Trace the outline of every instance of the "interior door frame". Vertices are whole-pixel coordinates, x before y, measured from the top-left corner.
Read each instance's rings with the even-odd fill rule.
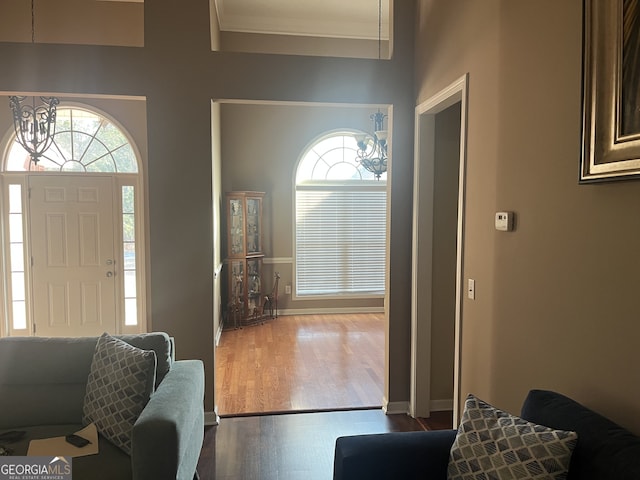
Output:
[[[458,424],[460,410],[460,370],[463,286],[464,209],[465,205],[467,116],[468,102],[468,72],[415,108],[413,211],[412,263],[411,338],[410,413],[411,417],[429,417],[431,410],[431,331],[433,243],[433,203],[435,172],[435,115],[456,103],[461,102],[457,232],[456,265],[454,361],[453,424]],[[421,209],[420,204],[430,207]]]

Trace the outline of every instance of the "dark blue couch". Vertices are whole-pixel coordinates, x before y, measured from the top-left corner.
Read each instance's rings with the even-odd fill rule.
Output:
[[[557,429],[577,431],[578,442],[571,459],[568,480],[640,480],[640,438],[604,417],[561,394],[543,390],[531,390],[525,400],[520,416],[529,421]],[[341,437],[336,440],[334,464],[334,480],[361,479],[373,480],[384,479],[415,479],[446,480],[449,452],[456,436],[456,430],[394,433]]]

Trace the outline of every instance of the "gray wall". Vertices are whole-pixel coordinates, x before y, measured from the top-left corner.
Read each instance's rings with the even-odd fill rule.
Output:
[[[215,192],[217,168],[212,151],[211,101],[228,99],[373,104],[392,105],[393,130],[390,214],[391,230],[388,253],[391,267],[387,297],[388,332],[386,399],[392,402],[408,399],[410,318],[411,218],[405,214],[411,209],[413,138],[413,59],[415,6],[413,1],[396,2],[394,9],[395,52],[391,61],[221,52],[211,52],[211,45],[218,41],[210,36],[208,0],[191,0],[187,3],[167,0],[144,2],[144,47],[115,47],[49,44],[0,43],[0,56],[3,60],[0,88],[1,92],[49,92],[57,94],[74,93],[89,97],[98,94],[146,97],[147,115],[149,230],[149,302],[152,328],[175,336],[178,358],[200,358],[204,361],[207,379],[206,410],[213,410],[214,273],[216,260],[214,205],[221,192]]]

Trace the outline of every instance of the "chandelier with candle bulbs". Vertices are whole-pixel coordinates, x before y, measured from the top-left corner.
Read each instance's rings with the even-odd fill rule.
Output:
[[[29,103],[26,96],[9,96],[9,104],[13,114],[14,127],[17,141],[29,154],[31,161],[37,164],[40,158],[51,145],[55,134],[56,122],[56,110],[59,100],[55,97],[39,96],[41,104],[36,104],[36,97],[32,97],[32,101]],[[34,0],[31,0],[31,41],[35,44],[35,13]]]
[[[36,100],[34,96],[31,103],[26,102],[27,96],[9,96],[9,102],[13,114],[14,126],[17,140],[20,144],[28,153],[32,161],[37,164],[40,158],[50,147],[55,134],[56,122],[56,108],[60,101],[55,97],[39,97],[42,104],[36,104]]]

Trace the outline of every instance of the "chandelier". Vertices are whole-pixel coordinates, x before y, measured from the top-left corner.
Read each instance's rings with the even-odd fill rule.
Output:
[[[387,132],[383,127],[383,123],[387,115],[379,111],[369,116],[374,123],[374,134],[355,134],[354,136],[358,147],[357,152],[357,161],[368,171],[374,174],[376,179],[379,180],[382,174],[387,171]]]
[[[384,119],[388,116],[379,111],[369,116],[374,123],[374,134],[358,134],[354,135],[358,147],[356,160],[368,171],[374,174],[375,178],[379,180],[382,174],[387,171],[387,130],[383,128]],[[378,60],[381,60],[381,36],[382,14],[382,0],[378,0]]]
[[[52,143],[56,124],[56,110],[59,100],[55,97],[40,97],[42,105],[36,105],[36,100],[33,96],[31,104],[25,103],[27,96],[9,96],[9,104],[13,114],[14,127],[17,141],[28,153],[32,161],[37,164],[40,158]],[[35,43],[35,19],[34,0],[31,0],[31,35],[32,43]]]
[[[60,101],[55,97],[40,97],[42,104],[36,106],[36,100],[33,96],[32,104],[24,103],[27,97],[25,96],[9,96],[9,103],[13,113],[14,127],[17,140],[20,144],[28,153],[32,161],[37,164],[40,158],[52,143],[56,125],[56,108]]]

